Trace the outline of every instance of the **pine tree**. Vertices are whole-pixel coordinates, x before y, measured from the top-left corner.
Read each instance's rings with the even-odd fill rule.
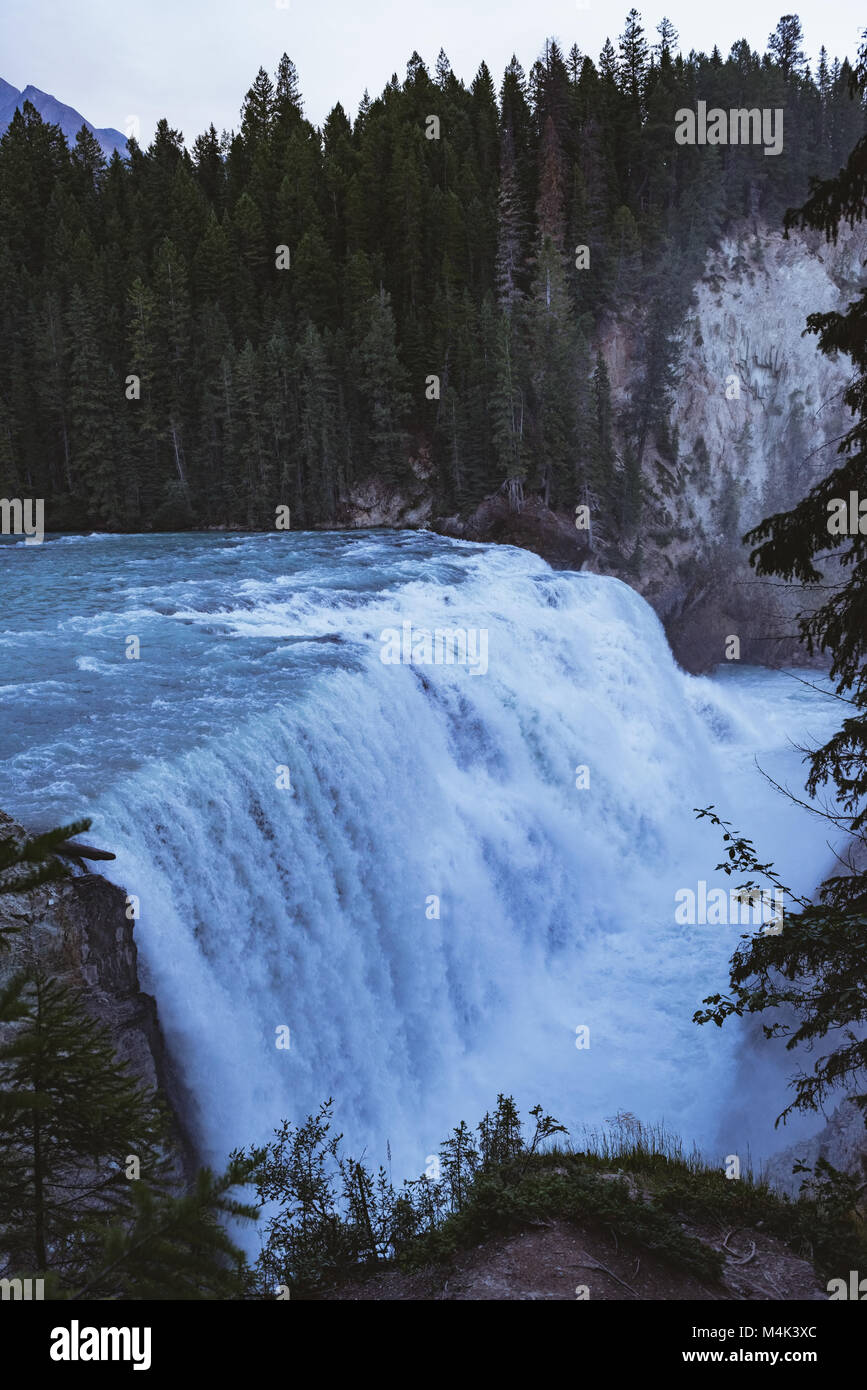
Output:
[[[658,56],[661,64],[673,61],[679,40],[679,35],[674,25],[667,17],[663,17],[657,27],[659,38],[658,44],[654,45],[654,50]]]
[[[189,496],[187,474],[185,416],[193,393],[191,328],[187,273],[185,263],[171,240],[166,237],[158,248],[154,270],[154,320],[157,368],[153,388],[166,442],[173,483],[185,499]]]
[[[88,818],[34,836],[26,837],[22,843],[15,835],[0,836],[0,894],[28,892],[39,885],[67,876],[68,870],[63,861],[57,858],[57,850],[72,838],[88,830],[92,824]]]
[[[788,911],[783,932],[751,937],[731,960],[731,996],[711,995],[696,1020],[721,1024],[731,1014],[771,1012],[772,1022],[763,1026],[766,1037],[785,1036],[790,1049],[803,1044],[813,1049],[830,1034],[832,1049],[793,1079],[794,1099],[780,1118],[795,1110],[815,1110],[840,1085],[851,1091],[867,1122],[867,1039],[867,975],[863,946],[867,920],[867,878],[863,856],[867,833],[867,537],[859,530],[835,530],[830,523],[836,500],[863,493],[867,471],[867,285],[843,312],[812,313],[806,321],[824,353],[847,352],[855,370],[843,398],[856,420],[837,448],[842,461],[791,510],[767,518],[744,538],[755,546],[750,558],[759,575],[773,575],[808,586],[821,584],[831,564],[831,595],[798,621],[808,652],[828,653],[837,696],[851,708],[837,731],[809,756],[808,790],[813,797],[826,785],[836,793],[825,814],[833,826],[851,837],[851,851],[842,857],[843,871],[825,880],[816,903],[794,896],[798,911]],[[842,221],[855,226],[867,217],[867,136],[863,135],[837,177],[815,182],[806,204],[786,216],[787,227],[798,225],[819,229],[835,241]],[[703,813],[726,832],[728,872],[747,872],[753,885],[759,875],[782,887],[771,866],[761,864],[751,842],[736,833],[709,808]],[[852,84],[867,90],[867,31]],[[793,1023],[773,1016],[777,1009],[784,1009]]]
[[[623,93],[640,121],[644,106],[644,90],[649,50],[638,12],[633,7],[627,16],[623,34],[619,36],[620,56],[618,71]]]
[[[131,1182],[127,1172],[131,1158],[138,1160],[143,1178],[156,1187],[165,1182],[165,1119],[155,1097],[142,1090],[115,1055],[105,1030],[89,1017],[74,991],[34,967],[18,1000],[27,1015],[0,1046],[0,1083],[4,1100],[0,1112],[0,1209],[3,1213],[0,1246],[11,1264],[70,1278],[91,1257],[106,1219],[132,1207]]]
[[[492,402],[492,437],[496,462],[513,511],[521,508],[526,471],[524,432],[525,397],[517,368],[515,344],[516,336],[512,320],[506,312],[499,317],[496,345],[495,370],[495,384]]]
[[[257,146],[268,144],[275,118],[275,92],[273,83],[265,69],[260,67],[256,79],[246,95],[241,112],[241,136],[251,156]]]
[[[526,222],[520,200],[520,193],[511,132],[505,128],[502,136],[497,226],[498,230],[495,285],[498,304],[508,315],[512,314],[521,296],[524,273]]]
[[[802,48],[803,36],[800,21],[797,15],[785,15],[779,20],[775,32],[768,37],[768,49],[778,64],[786,81],[791,77],[803,75],[806,65],[806,59]]]
[[[592,380],[593,398],[594,436],[588,473],[588,481],[593,495],[606,519],[605,532],[610,536],[614,531],[614,519],[613,512],[616,490],[615,457],[610,379],[606,363],[601,353],[597,353]]]
[[[547,234],[542,240],[536,260],[536,267],[528,314],[528,355],[531,366],[533,419],[532,450],[536,478],[544,503],[555,507],[572,504],[581,487],[580,457],[576,437],[579,369],[576,336],[561,254],[553,238]]]
[[[258,1150],[249,1159],[233,1158],[223,1175],[215,1176],[208,1168],[200,1169],[190,1190],[180,1195],[156,1190],[146,1181],[133,1185],[131,1209],[123,1220],[115,1220],[102,1231],[100,1246],[90,1254],[88,1265],[67,1280],[56,1296],[79,1300],[225,1300],[243,1297],[250,1281],[244,1256],[233,1241],[228,1229],[258,1219],[256,1207],[234,1195],[236,1190],[251,1183],[256,1168]]]
[[[314,325],[308,324],[304,338],[296,353],[298,404],[297,447],[299,451],[303,507],[302,516],[321,517],[331,520],[335,515],[339,491],[338,427],[335,383],[328,359],[325,343]]]
[[[119,451],[122,388],[112,365],[107,362],[100,340],[98,318],[90,310],[84,294],[76,284],[71,294],[65,329],[68,356],[70,471],[74,483],[86,499],[88,514],[110,528],[122,527],[127,519],[124,498],[114,471]]]
[[[407,468],[405,423],[411,404],[406,377],[397,352],[394,318],[389,294],[382,287],[369,304],[369,327],[359,347],[360,385],[370,423],[370,465],[376,475],[391,484],[398,483],[404,476]]]
[[[139,397],[124,398],[125,409],[131,414],[129,427],[133,442],[133,456],[130,462],[134,465],[135,475],[132,484],[136,512],[152,519],[164,494],[165,477],[160,460],[161,427],[158,401],[153,390],[159,369],[155,293],[137,276],[129,288],[127,304],[129,375],[138,377]]]
[[[56,185],[69,163],[69,153],[60,127],[43,121],[30,101],[25,101],[21,108],[17,108],[0,142],[0,225],[16,264],[31,275],[40,275],[44,268],[50,222],[46,215]]]
[[[616,49],[607,39],[598,63],[549,39],[528,80],[516,56],[505,70],[498,109],[485,63],[467,89],[441,52],[433,82],[418,54],[374,101],[366,92],[354,123],[335,105],[320,132],[304,118],[298,73],[284,53],[273,81],[262,68],[245,99],[239,133],[218,135],[213,125],[186,150],[182,134],[162,119],[147,150],[134,140],[106,166],[91,132],[81,132],[70,150],[61,133],[26,103],[0,139],[0,472],[0,492],[45,495],[57,527],[166,527],[261,517],[262,477],[288,478],[310,525],[333,514],[332,462],[315,478],[317,451],[298,452],[298,394],[274,366],[271,343],[282,341],[292,356],[314,324],[333,385],[339,478],[360,478],[373,465],[372,408],[361,358],[377,285],[390,297],[394,352],[410,404],[389,436],[414,432],[439,458],[446,490],[461,476],[468,497],[484,478],[503,479],[486,381],[501,356],[496,319],[481,333],[486,295],[510,314],[510,391],[522,392],[524,465],[528,463],[539,421],[526,312],[545,232],[562,258],[569,308],[562,348],[581,367],[564,375],[578,415],[570,471],[579,473],[593,447],[585,344],[598,338],[603,314],[628,312],[640,333],[641,378],[632,389],[653,404],[652,353],[661,347],[669,369],[669,329],[721,232],[743,217],[772,219],[805,195],[808,175],[826,177],[843,164],[864,130],[863,101],[849,98],[850,66],[820,54],[815,84],[803,63],[799,21],[784,15],[763,59],[740,39],[729,53],[678,55],[675,27],[662,19],[650,51],[636,10],[630,10]],[[780,159],[766,160],[760,147],[687,149],[672,144],[672,112],[699,96],[722,108],[785,106],[787,138]],[[435,411],[424,400],[424,380],[436,368],[445,386]],[[592,273],[574,271],[576,245],[590,246]],[[433,111],[443,121],[440,140],[425,139],[425,119]],[[275,269],[276,246],[290,248],[291,268]],[[140,377],[140,399],[125,390],[130,375]],[[362,256],[367,283],[352,283]]]
[[[197,178],[209,205],[209,220],[216,220],[217,212],[223,211],[225,171],[219,138],[215,126],[211,124],[206,134],[198,136],[193,145],[192,156]]]
[[[69,866],[55,854],[58,848],[65,848],[68,840],[90,828],[91,820],[84,819],[39,835],[28,837],[22,842],[14,835],[0,836],[0,894],[25,893],[45,883],[52,882],[67,876]],[[11,945],[10,937],[19,934],[19,927],[3,925],[0,929],[0,953]],[[0,1023],[9,1020],[0,1007]]]
[[[607,36],[599,57],[599,71],[603,81],[615,82],[619,74],[619,67],[615,51],[609,37]]]
[[[536,176],[533,154],[532,116],[527,98],[527,85],[525,72],[514,54],[505,71],[500,91],[500,120],[501,140],[508,137],[513,157],[520,205],[528,210],[532,207],[536,189]]]
[[[79,199],[87,204],[92,214],[96,215],[98,203],[98,195],[107,170],[107,162],[97,139],[87,127],[83,126],[76,136],[75,146],[71,152],[71,166],[74,182]]]
[[[284,52],[278,66],[273,104],[273,116],[275,129],[279,135],[285,135],[303,119],[303,101],[297,69],[291,59]]]
[[[49,1299],[187,1299],[241,1297],[247,1282],[243,1259],[221,1222],[256,1219],[255,1209],[232,1196],[233,1190],[251,1181],[254,1162],[235,1159],[220,1179],[203,1169],[189,1191],[180,1194],[167,1191],[166,1161],[161,1150],[166,1119],[153,1097],[127,1078],[102,1029],[84,1014],[71,992],[55,981],[17,971],[0,984],[0,1024],[5,1025],[0,1055],[0,1268],[3,1277],[43,1277]],[[140,1161],[140,1177],[128,1177],[131,1157]]]

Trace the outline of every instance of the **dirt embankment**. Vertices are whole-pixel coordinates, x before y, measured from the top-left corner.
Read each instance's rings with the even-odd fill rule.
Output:
[[[605,1230],[556,1220],[512,1236],[494,1239],[460,1255],[447,1266],[410,1274],[394,1270],[350,1283],[325,1296],[336,1301],[693,1301],[826,1301],[827,1294],[807,1260],[800,1259],[779,1240],[758,1230],[723,1231],[684,1223],[684,1231],[723,1253],[726,1262],[721,1283],[706,1284],[691,1274],[674,1269],[652,1252],[626,1247]]]

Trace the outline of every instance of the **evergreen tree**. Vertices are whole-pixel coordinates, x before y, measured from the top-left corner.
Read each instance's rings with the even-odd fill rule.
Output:
[[[86,496],[89,513],[96,516],[110,529],[123,526],[127,518],[112,470],[113,459],[119,452],[122,389],[112,366],[107,362],[100,342],[99,327],[82,291],[76,286],[72,292],[65,326],[69,368],[69,425],[70,471],[74,483]]]
[[[56,850],[67,848],[66,842],[72,837],[89,829],[91,821],[85,819],[33,837],[28,837],[21,843],[15,835],[0,836],[0,894],[24,893],[47,882],[53,882],[68,875],[68,867],[57,855]],[[0,926],[0,954],[11,945],[10,938],[20,932],[16,926]],[[12,991],[8,1001],[17,1009],[23,983],[23,978]],[[0,1024],[19,1014],[6,1015],[0,1005]]]
[[[167,1163],[162,1152],[166,1124],[155,1098],[141,1090],[111,1048],[106,1032],[88,1016],[72,989],[47,976],[36,965],[23,988],[16,981],[18,1013],[24,1017],[0,1046],[0,1209],[3,1213],[0,1246],[12,1265],[68,1277],[92,1256],[106,1219],[132,1207],[129,1161],[135,1158],[146,1181],[157,1187],[165,1181]]]
[[[397,353],[394,318],[389,295],[382,287],[369,303],[369,325],[358,351],[361,391],[366,400],[366,409],[370,423],[370,465],[377,476],[390,483],[400,483],[406,471],[404,448],[406,440],[405,422],[411,404],[407,381]]]
[[[144,1181],[133,1186],[132,1208],[124,1221],[115,1220],[102,1231],[100,1247],[92,1253],[88,1264],[56,1292],[58,1296],[72,1299],[173,1300],[224,1300],[243,1297],[250,1281],[244,1257],[226,1229],[258,1218],[255,1206],[234,1196],[235,1190],[250,1183],[256,1168],[256,1149],[250,1159],[233,1158],[223,1175],[216,1176],[208,1169],[200,1169],[190,1190],[180,1195],[156,1190]]]
[[[594,435],[588,472],[588,482],[593,496],[606,518],[606,529],[609,535],[613,532],[613,513],[616,486],[613,417],[609,372],[601,353],[597,353],[592,380],[593,395]]]
[[[27,837],[22,843],[15,835],[0,836],[0,894],[28,892],[39,885],[67,876],[68,869],[62,860],[57,857],[57,851],[66,847],[69,840],[89,829],[92,822],[86,818],[35,836]]]
[[[667,62],[673,61],[679,40],[678,32],[673,24],[667,17],[663,18],[657,26],[659,40],[653,50],[658,56],[661,65]]]
[[[775,31],[768,38],[768,48],[781,69],[784,79],[788,80],[792,76],[803,76],[806,66],[806,59],[802,48],[803,36],[799,17],[795,15],[784,15],[779,21]]]
[[[448,58],[443,49],[441,48],[437,59],[435,71],[436,75],[436,83],[441,89],[446,87],[452,74],[451,66]]]
[[[494,377],[495,383],[492,404],[492,435],[495,457],[513,510],[518,510],[523,500],[523,491],[526,474],[526,462],[524,434],[525,394],[520,382],[516,357],[516,337],[513,323],[508,314],[503,312],[499,319],[496,339]]]
[[[829,597],[798,620],[808,651],[828,653],[836,693],[850,708],[839,729],[809,756],[808,791],[814,796],[827,785],[836,795],[825,815],[835,827],[851,836],[851,852],[842,858],[842,871],[824,882],[817,903],[794,897],[798,910],[787,914],[784,931],[749,938],[731,961],[731,996],[712,995],[696,1019],[721,1024],[729,1015],[786,1009],[795,1020],[764,1024],[765,1036],[786,1036],[789,1049],[832,1037],[831,1050],[793,1080],[795,1099],[784,1111],[817,1109],[837,1085],[853,1091],[867,1123],[867,1091],[862,1086],[867,1067],[867,974],[863,944],[867,918],[867,874],[863,866],[867,832],[867,538],[858,530],[834,529],[835,501],[863,491],[867,468],[867,289],[866,285],[844,312],[813,313],[806,321],[824,353],[847,352],[855,370],[843,398],[856,420],[837,448],[842,461],[791,510],[766,519],[745,538],[755,546],[751,559],[758,572],[809,586],[821,584],[830,566],[834,580]],[[816,228],[835,240],[842,222],[854,225],[867,218],[867,136],[862,136],[844,167],[835,178],[815,182],[804,207],[788,213],[787,224]],[[728,845],[726,871],[766,877],[781,887],[771,866],[761,864],[752,845],[708,809],[712,822],[723,827]],[[867,89],[867,32],[852,85]]]
[[[622,89],[629,103],[639,120],[643,112],[645,84],[649,50],[638,12],[633,7],[627,17],[623,34],[619,36],[620,56],[618,73]]]
[[[265,69],[260,67],[256,79],[246,95],[241,112],[241,137],[251,153],[260,145],[267,145],[273,127],[275,115],[275,92],[273,83]],[[286,94],[282,98],[285,105]],[[288,71],[283,78],[288,77]]]
[[[374,101],[366,92],[354,124],[337,104],[319,131],[304,116],[298,73],[285,53],[273,79],[261,68],[244,100],[239,131],[219,135],[213,125],[186,150],[181,132],[162,119],[147,150],[133,140],[107,164],[87,129],[68,147],[60,131],[25,102],[0,142],[0,496],[43,495],[57,527],[150,529],[224,523],[264,524],[263,493],[291,487],[298,514],[311,526],[334,516],[336,490],[378,468],[394,479],[406,472],[410,437],[432,450],[443,476],[436,508],[451,506],[458,476],[463,500],[514,477],[555,497],[572,490],[595,447],[588,344],[598,345],[606,315],[626,313],[635,323],[638,353],[628,430],[638,468],[646,439],[666,436],[665,385],[674,363],[676,325],[712,244],[744,218],[771,220],[807,195],[809,177],[829,178],[864,134],[864,102],[849,97],[850,66],[821,54],[815,84],[803,62],[799,21],[784,15],[763,60],[741,39],[729,53],[678,55],[675,28],[663,19],[652,53],[636,10],[629,11],[616,50],[608,39],[597,63],[549,38],[528,79],[516,56],[507,66],[497,100],[484,62],[467,88],[440,53],[433,81],[417,53]],[[787,139],[780,157],[767,160],[761,148],[679,147],[672,140],[672,113],[700,96],[723,109],[785,106]],[[299,434],[303,399],[322,396],[304,377],[297,346],[315,343],[316,381],[328,382],[327,447],[309,447],[314,433]],[[545,400],[577,418],[562,436],[560,463],[541,459]],[[546,237],[554,282],[565,287],[567,307],[550,334],[548,271],[539,279]],[[507,370],[497,313],[483,307],[489,295],[510,320]],[[444,386],[435,410],[425,398],[425,381],[435,371]],[[576,246],[589,246],[591,271],[574,268]],[[380,285],[389,302],[388,316],[369,307]],[[442,122],[438,140],[425,136],[431,113]],[[509,423],[519,398],[522,431]]]
[[[284,52],[278,66],[273,102],[273,119],[276,132],[280,135],[284,135],[299,123],[303,116],[303,101],[297,69],[288,55]]]
[[[521,296],[524,268],[526,225],[521,198],[512,137],[509,129],[504,129],[502,137],[498,213],[497,223],[498,233],[496,265],[496,292],[498,304],[510,316]]]
[[[609,37],[606,37],[599,59],[599,71],[603,81],[616,82],[619,74],[619,68],[616,53]]]

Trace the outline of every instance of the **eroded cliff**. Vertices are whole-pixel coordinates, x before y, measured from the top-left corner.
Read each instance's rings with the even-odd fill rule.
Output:
[[[25,893],[0,893],[0,926],[17,929],[7,939],[10,949],[0,954],[0,981],[35,960],[50,974],[79,989],[90,1014],[105,1027],[118,1055],[142,1083],[163,1093],[173,1117],[173,1136],[179,1170],[188,1171],[194,1163],[193,1147],[181,1118],[186,1108],[180,1083],[172,1070],[159,1025],[155,999],[140,989],[133,921],[126,916],[127,898],[121,889],[95,873],[86,873],[39,886]],[[0,837],[27,838],[22,827],[0,810]]]

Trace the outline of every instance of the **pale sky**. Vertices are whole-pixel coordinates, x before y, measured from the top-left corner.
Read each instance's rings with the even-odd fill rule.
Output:
[[[566,53],[574,42],[595,60],[607,34],[615,45],[632,0],[611,4],[596,0],[481,0],[402,3],[398,0],[141,0],[127,7],[114,0],[0,0],[3,12],[0,76],[20,89],[30,83],[72,106],[96,126],[126,130],[129,117],[139,117],[141,143],[147,144],[161,115],[183,132],[187,145],[213,121],[218,130],[237,128],[241,103],[260,65],[273,74],[284,49],[298,68],[307,117],[319,125],[338,99],[353,118],[365,87],[375,97],[395,71],[403,81],[409,56],[417,49],[431,71],[443,46],[457,75],[469,84],[483,58],[489,65],[497,88],[513,51],[528,70],[549,35],[557,38]],[[781,14],[790,11],[783,0],[735,0],[716,6],[704,0],[654,0],[654,5],[635,4],[652,41],[661,16],[667,15],[679,30],[682,52],[720,47],[725,57],[734,41],[744,36],[761,53]],[[823,42],[831,55],[854,57],[867,14],[863,0],[789,0],[803,24],[806,53],[813,64]]]

